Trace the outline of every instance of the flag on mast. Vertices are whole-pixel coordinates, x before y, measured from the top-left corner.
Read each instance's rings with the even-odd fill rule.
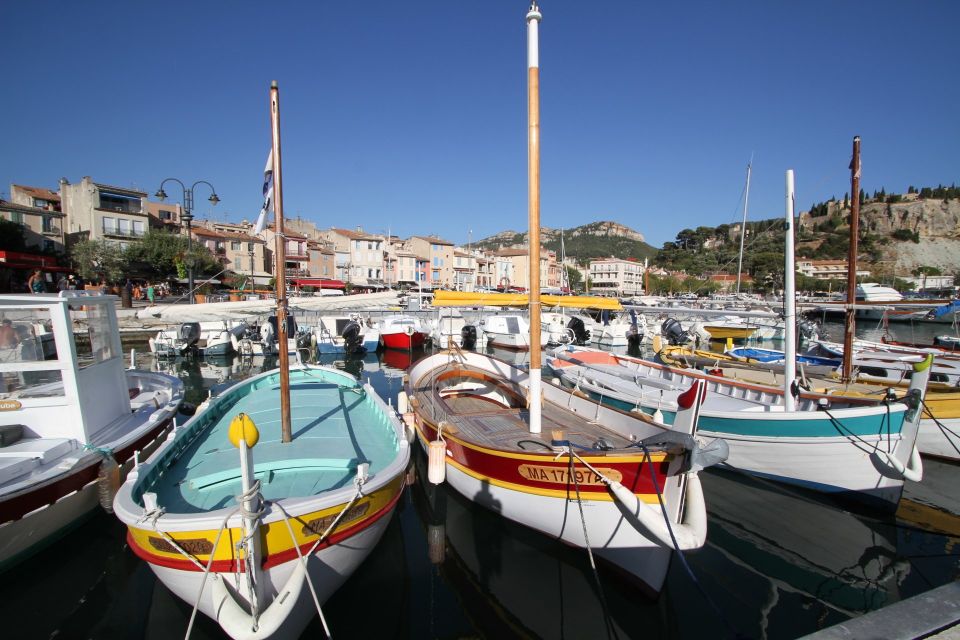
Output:
[[[273,208],[273,165],[272,148],[268,154],[264,172],[263,195],[264,199],[264,203],[253,230],[253,234],[257,235],[263,231],[266,225],[268,212]]]

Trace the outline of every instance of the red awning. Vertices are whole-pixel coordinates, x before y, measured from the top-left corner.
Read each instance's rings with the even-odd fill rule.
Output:
[[[45,271],[60,272],[71,272],[72,269],[59,266],[56,258],[51,256],[8,251],[0,251],[0,266],[5,266],[9,268],[22,269],[40,269]]]
[[[318,287],[324,289],[345,289],[346,284],[339,280],[316,278],[295,278],[290,281],[293,285],[301,287],[308,286]]]

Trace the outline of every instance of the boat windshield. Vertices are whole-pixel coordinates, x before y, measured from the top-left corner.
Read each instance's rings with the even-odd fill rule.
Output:
[[[57,359],[57,351],[52,326],[50,309],[42,307],[23,308],[9,307],[0,311],[0,399],[62,395],[61,373],[56,363],[48,367],[40,363]]]
[[[113,331],[111,324],[111,318],[105,306],[100,304],[88,305],[84,308],[79,305],[70,304],[70,311],[74,326],[85,327],[81,332],[74,332],[74,340],[78,364],[81,369],[110,359],[120,354],[114,352]]]

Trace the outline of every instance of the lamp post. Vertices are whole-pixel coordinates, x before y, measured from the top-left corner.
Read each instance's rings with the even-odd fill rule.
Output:
[[[252,242],[248,242],[248,249],[250,272],[250,290],[255,292],[254,279],[254,250]]]
[[[188,269],[188,292],[190,304],[194,304],[194,280],[191,225],[193,218],[194,189],[202,183],[211,189],[211,196],[207,199],[215,206],[220,200],[212,184],[204,180],[197,181],[188,188],[183,182],[176,178],[168,178],[163,180],[155,196],[162,202],[168,196],[163,189],[163,185],[170,180],[180,185],[183,191],[183,207],[184,211],[181,217],[186,226],[188,241],[187,265]]]

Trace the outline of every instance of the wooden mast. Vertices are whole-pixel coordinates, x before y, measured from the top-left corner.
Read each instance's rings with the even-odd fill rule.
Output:
[[[528,206],[529,228],[529,298],[530,352],[529,379],[529,402],[530,408],[529,429],[531,433],[541,433],[541,346],[540,265],[540,165],[539,58],[538,27],[542,16],[535,0],[533,0],[526,16],[528,53]]]
[[[287,307],[285,272],[285,261],[286,239],[284,233],[283,212],[279,99],[279,91],[277,82],[272,80],[270,92],[270,111],[271,117],[275,223],[275,287],[277,303],[277,342],[278,346],[281,395],[280,401],[282,442],[287,443],[292,442],[292,426],[289,387],[289,363],[287,325],[288,312]]]
[[[845,322],[844,345],[842,368],[842,381],[846,383],[851,381],[853,346],[855,331],[856,278],[858,249],[858,229],[859,223],[861,167],[860,162],[860,136],[855,136],[853,140],[853,157],[850,165],[851,173],[851,204],[850,235],[848,261],[847,304],[845,312]]]

